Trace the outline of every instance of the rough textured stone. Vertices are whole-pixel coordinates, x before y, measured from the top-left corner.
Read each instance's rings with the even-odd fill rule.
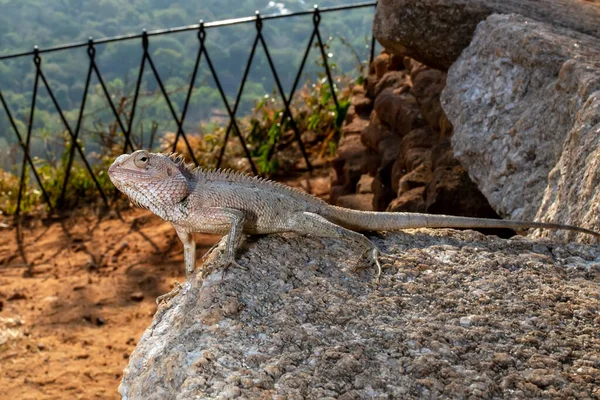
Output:
[[[413,129],[423,126],[424,122],[421,118],[418,104],[414,96],[410,93],[406,92],[398,94],[390,88],[386,88],[379,94],[375,100],[375,104],[374,109],[379,119],[383,122],[397,135],[401,137],[407,134]]]
[[[439,125],[440,129],[440,137],[447,138],[451,137],[453,133],[453,127],[447,116],[444,111],[440,117]]]
[[[373,184],[374,177],[368,174],[363,174],[360,178],[357,184],[356,189],[356,193],[361,194],[372,193],[372,182]]]
[[[420,186],[422,187],[417,187],[409,191],[403,193],[398,197],[391,201],[388,206],[386,211],[395,212],[407,212],[424,213],[426,210],[426,206],[424,198],[425,186]]]
[[[412,82],[410,76],[406,72],[402,71],[391,71],[383,76],[376,84],[373,92],[375,97],[379,96],[379,95],[384,89],[390,88],[394,90],[394,93],[399,94],[409,91],[412,86]]]
[[[395,135],[388,135],[383,138],[379,143],[378,148],[378,153],[380,156],[380,165],[384,165],[389,163],[393,163],[396,159],[398,154],[401,142],[401,138]]]
[[[427,212],[437,214],[466,215],[484,218],[498,218],[497,214],[495,213],[477,187],[469,178],[465,170],[460,166],[452,167],[438,167],[433,172],[433,177],[427,186],[426,193]]]
[[[361,134],[364,129],[369,125],[369,118],[364,118],[356,117],[350,122],[343,125],[342,130],[343,136],[353,135],[357,135]]]
[[[361,94],[365,94],[366,92],[364,86],[365,85],[361,85],[357,84],[352,87],[352,94],[354,95]]]
[[[493,15],[479,25],[473,41],[449,71],[447,85],[442,95],[442,104],[454,128],[452,143],[456,156],[494,208],[501,215],[515,219],[532,220],[538,212],[548,184],[548,173],[556,166],[563,151],[563,144],[571,132],[575,134],[585,131],[578,128],[576,114],[594,102],[587,101],[600,89],[600,47],[598,39],[568,30],[533,21],[520,16],[507,16]],[[571,223],[587,226],[598,221],[576,220],[558,220],[566,215],[554,214],[554,222]],[[577,160],[581,155],[575,150],[568,158]],[[567,185],[571,191],[577,182],[569,181]],[[573,196],[587,196],[582,192],[574,192]]]
[[[356,273],[351,269],[367,266],[358,248],[338,240],[273,234],[256,240],[237,260],[249,270],[233,269],[208,273],[203,281],[194,273],[179,294],[160,308],[130,357],[118,390],[125,399],[220,399],[234,397],[249,399],[415,399],[438,398],[593,398],[599,376],[600,341],[597,335],[600,283],[600,249],[596,246],[536,242],[519,237],[507,241],[470,231],[436,230],[413,230],[405,232],[371,237],[382,250],[395,256],[390,258],[379,283],[374,283],[375,268],[368,268]],[[555,361],[539,368],[527,364],[541,356]],[[215,266],[213,257],[208,257],[208,266]]]
[[[381,211],[385,210],[390,202],[396,197],[397,193],[393,190],[391,182],[392,170],[395,161],[391,158],[386,164],[382,164],[376,173],[372,184],[372,188],[374,195],[373,206],[375,211]]]
[[[389,51],[396,54],[408,56],[435,68],[446,69],[457,59],[463,49],[468,46],[478,23],[491,14],[519,14],[533,20],[546,21],[600,38],[600,5],[580,0],[379,0],[373,24],[373,32],[377,40]]]
[[[432,165],[432,153],[431,149],[427,148],[411,148],[406,151],[403,155],[404,164],[407,171],[413,171],[425,164],[428,165],[429,170],[433,170]]]
[[[337,202],[340,197],[349,193],[348,189],[343,185],[331,185],[329,193],[329,203],[333,205],[337,205]]]
[[[447,140],[442,140],[432,147],[431,151],[432,171],[440,167],[449,167],[460,166],[459,161],[455,157],[450,142]]]
[[[380,167],[380,163],[381,159],[380,155],[375,152],[371,150],[367,150],[363,155],[362,161],[361,168],[363,174],[368,174],[372,176],[376,174],[379,167]]]
[[[355,188],[356,184],[362,173],[363,158],[366,151],[365,147],[361,142],[360,136],[356,135],[345,136],[340,140],[336,158],[332,162],[332,167],[335,172],[335,176],[332,182],[332,186],[343,186],[348,193],[352,192]]]
[[[374,100],[375,96],[375,89],[378,82],[377,76],[373,74],[369,74],[365,79],[364,84],[366,96]]]
[[[369,123],[361,133],[361,143],[368,148],[374,150],[378,152],[379,144],[383,138],[389,136],[393,135],[392,131],[387,125],[383,124],[375,109],[371,114],[370,118]]]
[[[444,73],[438,70],[432,69],[423,70],[413,78],[412,92],[417,100],[422,115],[429,126],[436,131],[440,131],[440,121],[442,117],[443,111],[440,101],[440,96],[442,91],[446,84],[446,77]]]
[[[536,216],[540,221],[559,221],[598,230],[600,226],[600,75],[594,84],[598,89],[589,96],[575,117],[573,125],[564,144],[561,156],[557,164],[549,173],[548,182],[540,207]],[[590,241],[585,235],[568,235],[561,232],[557,232],[552,235],[558,238],[571,240]],[[539,230],[538,235],[549,235]],[[567,64],[563,69],[569,69]]]
[[[405,136],[402,139],[399,150],[399,158],[406,159],[407,157],[407,153],[409,150],[417,148],[422,149],[428,149],[437,143],[437,136],[435,132],[426,126],[421,128],[415,129]],[[408,170],[411,170],[410,166]]]
[[[339,197],[337,201],[337,205],[342,207],[359,210],[366,211],[373,211],[373,193],[366,193],[362,194],[350,194]]]
[[[353,122],[358,116],[354,107],[351,103],[346,113],[346,115],[344,121],[345,124],[349,124]]]
[[[386,53],[381,53],[373,60],[372,67],[375,74],[378,80],[388,71],[390,55]]]
[[[368,117],[370,113],[373,108],[373,101],[369,98],[362,94],[355,94],[351,100],[351,104],[354,108],[355,112],[360,116],[364,116]]]
[[[413,189],[418,187],[425,186],[431,181],[432,177],[432,172],[430,164],[424,164],[404,175],[399,181],[398,186],[398,194],[400,195]]]

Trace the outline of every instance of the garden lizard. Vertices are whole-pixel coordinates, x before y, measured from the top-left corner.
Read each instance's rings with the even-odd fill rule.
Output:
[[[220,266],[238,265],[235,256],[245,234],[265,234],[281,232],[294,232],[300,234],[338,238],[355,243],[364,250],[364,255],[382,271],[378,257],[381,253],[375,244],[359,231],[386,231],[413,228],[496,228],[525,229],[530,228],[563,229],[586,233],[600,238],[600,233],[580,227],[560,224],[477,218],[416,213],[359,211],[331,205],[309,194],[276,182],[230,170],[210,170],[192,167],[185,164],[182,157],[172,154],[168,155],[139,150],[132,153],[120,155],[108,169],[109,177],[117,188],[128,196],[133,204],[149,210],[166,221],[171,222],[184,246],[184,260],[186,277],[193,272],[195,265],[195,243],[192,233],[198,232],[227,235],[223,252],[219,262]]]

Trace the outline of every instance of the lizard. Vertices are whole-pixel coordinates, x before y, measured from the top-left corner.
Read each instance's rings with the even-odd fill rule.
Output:
[[[183,245],[186,278],[195,270],[196,246],[192,233],[197,232],[225,235],[225,246],[217,265],[224,267],[232,265],[244,268],[237,263],[236,255],[245,235],[290,232],[306,235],[340,238],[354,243],[363,248],[364,254],[378,269],[378,278],[381,273],[379,256],[383,254],[375,244],[360,232],[371,231],[390,231],[414,228],[506,228],[517,230],[535,228],[568,230],[600,237],[599,232],[576,226],[560,224],[418,213],[362,211],[332,205],[310,194],[274,181],[232,170],[198,168],[185,163],[182,157],[175,154],[152,153],[145,150],[138,150],[132,153],[118,156],[108,170],[108,174],[115,187],[126,195],[134,205],[149,210],[164,220],[171,223]]]

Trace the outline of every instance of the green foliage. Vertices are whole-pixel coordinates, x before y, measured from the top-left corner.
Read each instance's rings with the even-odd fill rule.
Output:
[[[339,108],[334,103],[331,88],[322,74],[316,82],[309,82],[301,89],[298,97],[291,105],[291,111],[299,133],[310,132],[314,133],[316,145],[309,144],[308,152],[312,158],[319,158],[334,155],[341,132],[341,128],[350,104],[350,89],[351,79],[347,77],[338,77],[339,83],[346,89],[336,92]],[[253,154],[261,174],[270,176],[276,173],[284,174],[288,171],[281,170],[282,158],[292,158],[300,156],[298,152],[286,152],[285,149],[296,144],[295,134],[289,116],[283,118],[285,114],[285,107],[273,96],[265,96],[257,105],[252,116],[250,116],[251,133],[248,138],[248,142],[254,149]]]
[[[149,0],[83,2],[79,0],[52,2],[41,0],[0,1],[0,54],[26,51],[36,44],[42,48],[85,40],[90,36],[97,38],[196,23],[201,18],[208,21],[253,15],[256,9],[264,14],[277,13],[278,9],[263,1],[206,0],[202,2]],[[348,48],[361,49],[359,59],[368,57],[368,49],[364,49],[364,39],[369,33],[373,9],[368,8],[343,12],[322,14],[321,31],[329,53],[334,55],[336,63],[331,65],[338,74],[352,72],[357,66],[356,56]],[[207,48],[225,91],[231,102],[235,97],[255,33],[253,24],[207,30]],[[263,33],[283,85],[286,89],[290,87],[312,28],[312,17],[308,16],[265,21]],[[42,68],[63,110],[76,115],[79,110],[88,62],[86,47],[73,50],[43,54]],[[149,51],[163,80],[169,82],[169,92],[188,86],[199,44],[196,31],[151,37]],[[142,54],[141,41],[131,40],[97,46],[95,58],[105,82],[121,82],[110,95],[132,97]],[[30,57],[13,60],[0,61],[0,87],[16,119],[27,124],[35,68]],[[224,110],[222,101],[203,59],[195,83],[195,92],[186,119],[189,124],[198,126],[213,115],[213,110]],[[274,81],[263,51],[259,45],[237,115],[244,115],[251,111],[256,98],[263,95],[274,87]],[[49,97],[42,88],[37,103],[36,126],[55,131],[60,123]],[[136,117],[157,121],[164,126],[171,117],[164,101],[148,107]],[[91,89],[86,111],[107,117],[111,114],[98,109],[107,107],[102,92]],[[159,86],[147,67],[143,80],[142,102],[152,103]],[[314,79],[320,67],[311,62],[320,51],[315,47],[306,69],[306,76]],[[288,11],[306,10],[307,6],[300,1],[282,1]],[[318,3],[323,7],[357,2],[353,0],[323,0]],[[0,118],[0,137],[8,135],[11,130]],[[173,102],[181,107],[186,95],[181,92]],[[330,36],[346,40],[329,40]]]
[[[42,48],[65,43],[87,40],[90,35],[96,38],[195,23],[201,18],[208,21],[252,15],[257,8],[266,14],[278,12],[275,8],[266,8],[263,1],[208,0],[201,3],[176,0],[135,0],[124,2],[118,0],[45,2],[41,0],[0,1],[0,54],[28,50],[35,43]],[[307,82],[297,92],[292,104],[292,112],[300,133],[312,132],[317,139],[307,147],[312,158],[327,157],[334,153],[349,104],[348,90],[341,90],[362,72],[362,63],[369,54],[363,43],[369,32],[373,9],[323,14],[321,24],[329,64],[334,74],[349,77],[336,79],[339,108],[335,108],[329,85],[323,74],[323,61],[318,47],[312,49],[302,82]],[[132,123],[132,140],[137,148],[150,147],[154,150],[171,150],[177,128],[148,66],[144,75],[135,115],[131,113],[133,94],[142,53],[141,42],[136,40],[96,46],[96,60],[117,112],[125,127]],[[263,175],[271,175],[285,172],[290,160],[299,158],[299,151],[289,118],[282,120],[283,106],[276,95],[264,96],[276,86],[261,46],[258,47],[237,114],[240,129],[255,162]],[[196,158],[203,166],[214,166],[225,136],[227,119],[224,105],[204,58],[195,81],[185,121],[185,129]],[[52,199],[60,198],[71,141],[45,89],[40,88],[32,124],[31,153],[43,184]],[[109,106],[100,85],[94,76],[89,90],[79,138],[102,188],[108,193],[114,190],[105,172],[110,162],[123,151],[124,135]],[[197,32],[190,32],[151,37],[149,51],[162,78],[176,113],[180,115],[187,93],[198,45]],[[254,26],[250,24],[207,30],[207,48],[229,102],[233,104],[255,32]],[[74,129],[78,118],[88,60],[85,47],[65,52],[47,53],[42,56],[42,68],[70,126]],[[266,21],[263,32],[285,91],[290,88],[312,27],[312,17],[308,16]],[[0,60],[0,88],[9,105],[20,134],[25,138],[28,128],[34,72],[32,59]],[[18,190],[20,157],[15,136],[4,112],[0,108],[0,212],[14,212]],[[71,207],[100,199],[89,173],[76,154],[66,192],[66,206]],[[42,194],[30,171],[24,177],[26,182],[21,205],[25,213],[43,208]],[[244,153],[236,132],[231,131],[225,159],[228,166],[240,168]],[[306,10],[302,2],[283,0],[289,11]],[[338,5],[357,1],[319,1],[320,6]],[[189,150],[180,139],[176,151],[186,154]]]
[[[285,110],[274,95],[263,97],[256,105],[251,115],[239,120],[239,126],[242,132],[250,132],[245,138],[253,158],[262,175],[270,176],[287,172],[281,167],[300,157],[290,118],[283,118]],[[349,104],[351,78],[337,78],[346,89],[336,92],[340,108],[336,110],[328,83],[322,78],[314,83],[307,83],[299,91],[299,97],[291,104],[291,111],[300,133],[311,132],[316,136],[306,146],[311,158],[328,157],[334,154],[341,132],[341,125]],[[103,191],[111,198],[115,190],[106,172],[107,168],[117,155],[121,154],[124,135],[114,123],[108,126],[101,126],[91,139],[101,144],[98,152],[89,158],[95,176]],[[64,133],[60,137],[63,150],[59,159],[34,157],[33,161],[43,186],[49,197],[55,201],[60,198],[71,148],[70,136]],[[72,165],[63,208],[71,209],[78,206],[98,203],[100,199],[96,186],[89,172],[76,155]],[[202,166],[211,167],[218,155],[226,133],[226,126],[213,122],[203,126],[204,136],[188,135],[188,140],[196,158]],[[0,170],[0,212],[11,214],[15,212],[19,187],[19,175]],[[25,213],[46,209],[43,196],[30,171],[25,176],[25,182],[21,203],[21,211]],[[226,159],[230,167],[236,161],[244,158],[242,147],[231,133]],[[41,150],[57,144],[50,143],[56,136],[45,130],[37,142]],[[170,151],[173,145],[175,134],[171,133],[160,139],[160,150]],[[189,151],[181,138],[176,150],[189,158]],[[127,113],[123,111],[122,117],[127,119]],[[80,146],[84,146],[83,141],[79,141]]]

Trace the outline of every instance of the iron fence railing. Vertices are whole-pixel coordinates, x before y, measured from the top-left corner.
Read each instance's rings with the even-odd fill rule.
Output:
[[[0,56],[0,61],[33,56],[35,71],[30,109],[25,136],[20,131],[0,87],[0,101],[20,146],[24,153],[22,162],[19,189],[15,214],[19,214],[23,190],[26,180],[27,166],[29,166],[38,185],[44,200],[51,212],[63,205],[75,153],[79,154],[104,203],[108,207],[110,202],[107,195],[103,190],[78,140],[92,76],[95,75],[117,124],[124,134],[123,152],[135,149],[132,139],[132,128],[144,72],[148,66],[156,81],[170,113],[177,126],[177,130],[173,146],[174,152],[180,139],[184,141],[194,163],[198,165],[183,127],[199,67],[203,56],[208,66],[228,115],[229,121],[224,140],[221,146],[217,166],[222,162],[228,140],[232,130],[239,140],[254,173],[258,172],[236,120],[236,115],[256,50],[259,46],[263,48],[268,64],[274,79],[277,91],[282,100],[284,108],[281,124],[287,117],[308,168],[312,168],[290,107],[290,103],[298,87],[308,56],[313,45],[318,46],[331,93],[335,106],[339,111],[339,105],[320,30],[321,14],[360,8],[374,8],[378,2],[373,1],[349,5],[320,8],[316,5],[312,10],[293,13],[261,16],[257,11],[255,16],[211,22],[201,21],[197,24],[168,29],[158,30],[95,40],[90,38],[87,42],[68,44],[41,49],[36,46],[30,51]],[[72,142],[63,180],[60,197],[53,202],[43,185],[30,154],[30,144],[39,86],[45,88],[54,107]],[[177,114],[162,79],[148,50],[151,37],[187,31],[197,31],[198,47],[194,67],[181,114]],[[256,33],[234,103],[230,104],[224,91],[206,46],[207,30],[218,27],[254,23]],[[143,51],[133,97],[131,110],[127,125],[123,122],[111,97],[95,59],[97,46],[116,42],[141,40]],[[312,14],[313,29],[290,92],[286,95],[262,32],[263,24],[268,20],[297,17]],[[76,123],[74,129],[68,122],[42,68],[42,58],[44,54],[64,51],[78,48],[86,48],[89,61],[83,94]],[[375,40],[371,37],[370,63],[374,56]]]

